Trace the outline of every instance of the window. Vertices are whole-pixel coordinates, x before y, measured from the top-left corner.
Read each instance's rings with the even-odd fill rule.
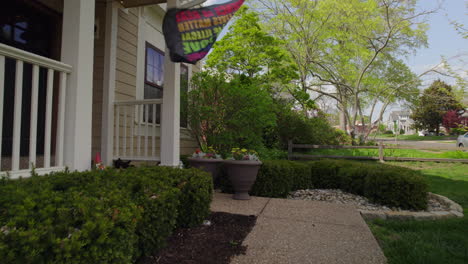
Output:
[[[163,97],[164,75],[164,53],[160,50],[148,43],[147,42],[146,47],[145,86],[144,87],[144,99],[159,99]],[[189,85],[189,71],[186,65],[181,64],[180,73],[180,126],[186,128],[188,123],[187,112],[187,108],[188,104],[187,97]],[[156,111],[156,123],[160,125],[160,118],[161,108],[158,104]],[[153,110],[150,106],[148,121],[151,123],[153,119],[152,114]]]
[[[164,56],[163,52],[151,45],[152,44],[147,43],[146,48],[146,61],[145,78],[144,99],[157,99],[162,98],[163,94],[164,70]]]

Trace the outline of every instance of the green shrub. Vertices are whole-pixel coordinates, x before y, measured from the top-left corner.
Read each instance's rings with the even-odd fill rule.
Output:
[[[223,73],[215,73],[206,71],[194,75],[191,81],[192,89],[188,95],[188,112],[190,125],[192,134],[201,144],[213,147],[223,155],[230,153],[231,149],[235,147],[241,147],[251,149],[257,149],[262,146],[262,136],[264,129],[275,125],[275,116],[271,109],[273,109],[273,102],[268,90],[263,87],[261,80],[240,75],[232,75],[229,77]],[[229,83],[226,79],[230,79]]]
[[[394,131],[388,130],[384,132],[384,134],[391,135],[395,134],[392,132]]]
[[[417,209],[421,210],[427,208],[427,192],[428,188],[427,184],[422,176],[419,172],[410,169],[391,166],[372,166],[369,168],[367,177],[365,178],[364,193],[363,195],[369,198],[373,201],[391,206],[400,207],[404,209]]]
[[[138,256],[150,253],[164,246],[168,236],[179,226],[192,226],[200,223],[209,213],[209,205],[211,201],[212,187],[211,179],[207,173],[197,170],[186,170],[158,167],[124,169],[86,172],[65,172],[17,180],[1,180],[0,185],[0,257],[3,263],[133,263]]]
[[[299,142],[303,144],[334,145],[347,144],[351,142],[351,139],[344,131],[333,128],[323,114],[319,114],[318,116],[310,118],[306,117],[304,114],[283,106],[277,110],[277,131],[279,140],[279,144],[282,148],[287,149],[288,141],[291,140],[296,143]]]
[[[264,161],[251,192],[253,195],[271,197],[286,197],[290,191],[300,189],[306,189],[311,187],[310,179],[307,165],[285,160],[280,160],[278,161]]]
[[[394,207],[400,207],[404,209],[425,209],[427,205],[427,184],[418,171],[376,163],[341,160],[321,160],[309,162],[298,162],[280,160],[276,161],[264,161],[251,192],[252,195],[279,198],[287,196],[289,192],[301,189],[317,188],[322,189],[340,189],[347,192],[368,197],[371,201]],[[229,181],[224,174],[221,187],[224,192],[233,192]]]
[[[177,220],[178,226],[185,227],[192,227],[201,224],[206,217],[210,214],[210,205],[212,197],[213,183],[211,175],[203,171],[196,169],[184,170],[183,172],[179,170],[176,177],[179,181],[178,186],[181,190],[180,204],[178,210],[178,218]]]
[[[126,193],[117,189],[103,188],[99,195],[92,196],[74,187],[65,192],[53,190],[54,186],[46,180],[39,180],[39,176],[32,179],[5,182],[0,188],[0,205],[2,209],[0,219],[2,230],[0,237],[0,257],[3,263],[132,263],[136,255],[136,248],[137,236],[135,232],[137,223],[141,218],[141,211],[135,204],[131,203]],[[65,175],[56,174],[57,178]]]

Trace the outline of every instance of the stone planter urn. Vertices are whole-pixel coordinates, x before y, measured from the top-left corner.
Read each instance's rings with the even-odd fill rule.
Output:
[[[213,159],[197,158],[193,158],[191,157],[187,159],[191,167],[197,168],[203,170],[207,172],[212,176],[213,182],[215,181],[218,175],[219,170],[219,166],[220,166],[223,160],[221,159]]]
[[[258,161],[248,160],[224,160],[224,164],[229,178],[231,182],[235,192],[232,199],[241,200],[249,200],[250,198],[248,193],[251,189],[255,181],[262,162]]]

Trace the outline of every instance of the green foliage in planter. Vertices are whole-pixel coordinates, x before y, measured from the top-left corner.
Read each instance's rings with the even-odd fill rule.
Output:
[[[3,263],[133,263],[138,256],[150,253],[162,247],[174,228],[199,224],[209,213],[208,209],[211,201],[212,184],[209,175],[198,170],[186,170],[158,167],[103,171],[55,173],[51,175],[18,180],[9,180],[3,179],[0,183],[0,257]],[[179,220],[184,216],[184,221]]]

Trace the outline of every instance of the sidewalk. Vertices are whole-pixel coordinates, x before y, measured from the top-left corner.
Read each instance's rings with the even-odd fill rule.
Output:
[[[304,263],[325,264],[341,263],[345,264],[372,264],[385,263],[386,259],[376,241],[365,222],[357,211],[351,207],[323,202],[303,201],[256,197],[248,201],[233,200],[229,194],[215,193],[211,207],[212,211],[257,216],[256,224],[251,232],[244,241],[244,245],[248,246],[246,255],[236,256],[230,263],[235,264],[281,264],[300,264]]]

